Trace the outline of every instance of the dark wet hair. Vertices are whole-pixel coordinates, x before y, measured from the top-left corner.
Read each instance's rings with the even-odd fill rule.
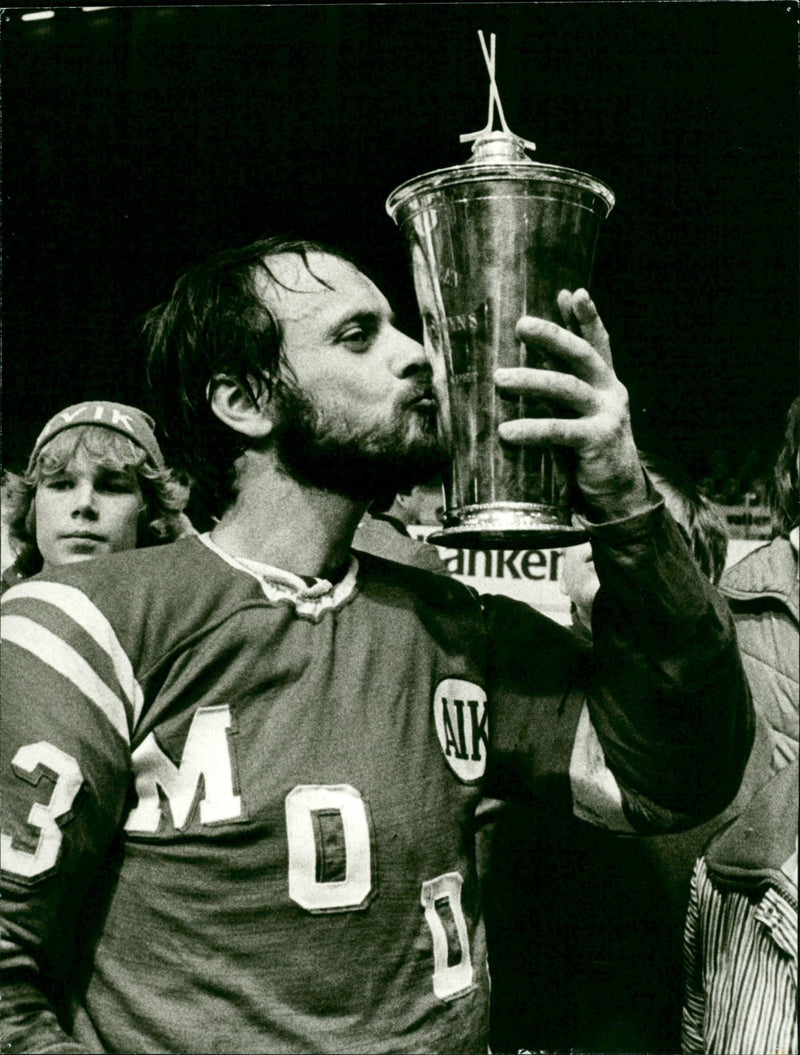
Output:
[[[221,253],[205,263],[192,267],[179,278],[168,301],[149,312],[144,325],[148,375],[156,416],[171,446],[171,462],[189,473],[200,499],[213,516],[220,516],[235,498],[235,463],[251,441],[222,423],[211,410],[207,388],[216,375],[226,375],[255,402],[265,393],[271,396],[281,362],[282,335],[280,321],[259,294],[259,279],[278,284],[269,267],[270,257],[290,253],[299,256],[311,274],[307,255],[315,251],[354,263],[347,254],[314,241],[272,237]]]

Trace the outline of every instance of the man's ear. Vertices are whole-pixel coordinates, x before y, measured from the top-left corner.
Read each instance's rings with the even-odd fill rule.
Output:
[[[214,376],[207,386],[206,395],[212,412],[226,425],[238,433],[254,438],[265,438],[273,430],[273,420],[268,408],[269,404],[268,396],[265,391],[256,403],[239,382],[228,376],[220,374]]]

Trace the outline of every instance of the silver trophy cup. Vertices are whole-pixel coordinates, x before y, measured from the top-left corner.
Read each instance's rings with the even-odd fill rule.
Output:
[[[614,195],[605,184],[579,171],[531,162],[525,151],[526,143],[508,131],[478,134],[469,163],[424,174],[401,185],[388,197],[387,210],[408,240],[415,290],[442,410],[442,427],[452,451],[451,473],[445,483],[444,527],[428,538],[445,546],[476,548],[543,548],[574,544],[586,536],[572,521],[568,454],[551,448],[510,446],[498,438],[499,423],[521,417],[564,416],[565,410],[530,398],[502,397],[492,379],[497,368],[523,366],[560,369],[514,336],[521,315],[535,315],[564,325],[556,303],[559,290],[588,288],[600,225],[614,205]]]

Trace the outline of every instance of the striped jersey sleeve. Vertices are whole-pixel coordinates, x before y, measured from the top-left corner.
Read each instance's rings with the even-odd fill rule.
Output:
[[[39,1013],[31,1016],[31,1034],[18,1037],[28,1052],[66,1041],[39,990],[26,988],[76,929],[75,907],[87,890],[117,828],[125,806],[130,766],[130,732],[142,708],[142,694],[130,661],[107,618],[81,590],[65,583],[31,580],[9,590],[2,599],[3,696],[2,723],[3,824],[1,849],[4,890],[4,992],[9,1007],[29,1000]]]

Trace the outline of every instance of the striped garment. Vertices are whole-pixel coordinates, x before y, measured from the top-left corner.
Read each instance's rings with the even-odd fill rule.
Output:
[[[700,858],[695,866],[685,936],[686,995],[682,1023],[682,1049],[684,1053],[718,1053],[724,1055],[785,1055],[798,1052],[797,1009],[797,884],[773,862],[756,869],[744,862],[742,851],[732,865],[730,856],[721,865],[713,856]],[[743,824],[738,834],[732,827],[724,835],[744,835],[743,843],[755,842],[761,832]],[[796,798],[793,808],[784,802],[786,827],[795,832],[797,823]],[[796,797],[796,779],[787,783]]]

